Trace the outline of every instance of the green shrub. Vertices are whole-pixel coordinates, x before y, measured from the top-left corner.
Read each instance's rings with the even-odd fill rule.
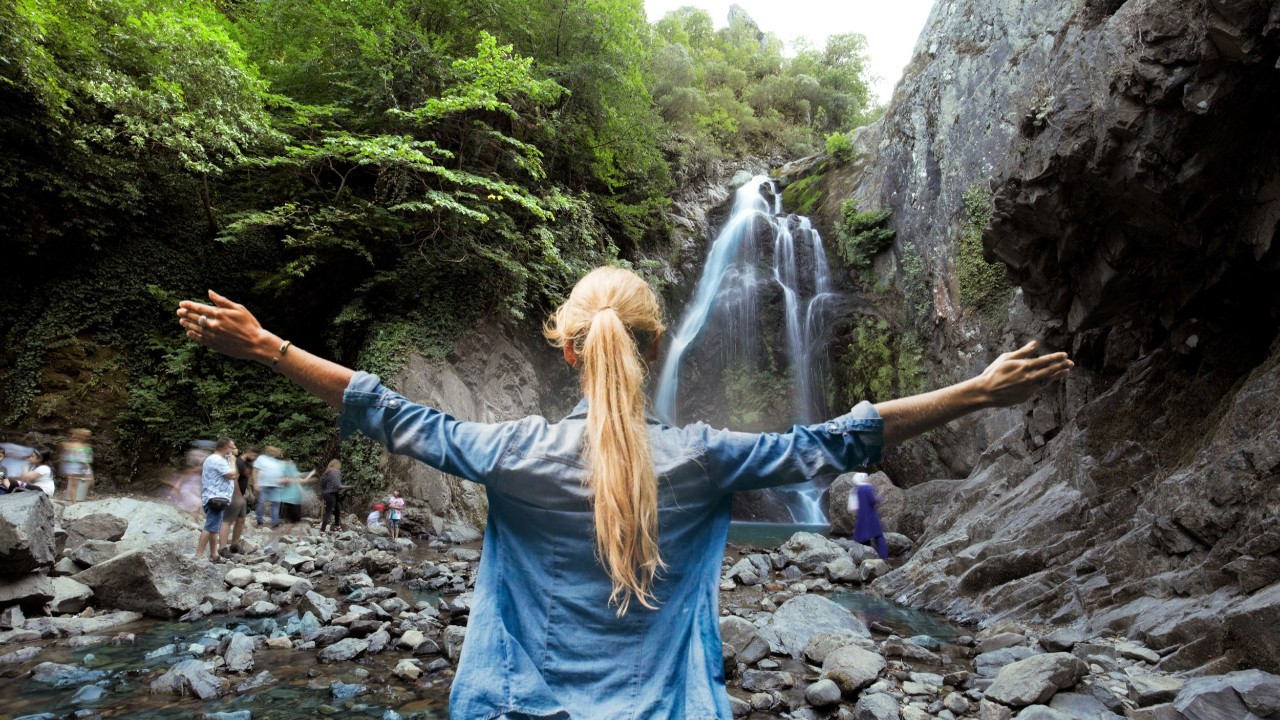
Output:
[[[912,395],[924,391],[925,377],[922,346],[913,332],[897,332],[884,320],[863,316],[856,323],[848,343],[839,356],[836,371],[838,381],[844,390],[842,401],[850,406],[862,400],[875,400]]]
[[[825,145],[827,153],[839,164],[843,164],[852,161],[856,156],[851,136],[847,133],[841,132],[836,132],[827,135],[825,139]]]
[[[895,231],[888,227],[892,210],[859,212],[853,200],[846,200],[842,206],[841,218],[837,227],[837,249],[841,257],[848,266],[859,269],[870,267],[874,256],[889,248],[895,235]]]
[[[960,300],[963,305],[974,308],[989,317],[1001,311],[1014,287],[1013,283],[1009,280],[1002,264],[986,262],[983,252],[982,238],[992,213],[990,193],[984,188],[976,184],[970,186],[963,195],[963,210],[962,231],[956,262],[956,277],[959,287]]]

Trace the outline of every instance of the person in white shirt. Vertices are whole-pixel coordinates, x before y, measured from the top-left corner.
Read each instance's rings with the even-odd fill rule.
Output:
[[[55,484],[52,471],[49,462],[52,452],[46,448],[35,448],[29,459],[30,469],[19,478],[28,488],[38,488],[51,498],[55,492]]]

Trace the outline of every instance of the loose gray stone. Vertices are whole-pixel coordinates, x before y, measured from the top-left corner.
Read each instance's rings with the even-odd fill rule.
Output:
[[[846,630],[820,633],[814,635],[804,649],[804,657],[816,665],[821,665],[829,654],[835,650],[846,645],[857,645],[870,650],[873,646],[873,641]]]
[[[178,616],[201,604],[205,595],[223,590],[222,574],[216,566],[173,552],[162,544],[133,550],[123,553],[78,574],[73,578],[92,588],[98,601],[112,607],[140,612],[152,617],[169,618]]]
[[[246,672],[253,669],[254,663],[255,642],[252,638],[241,633],[236,633],[231,636],[224,654],[224,659],[226,663],[226,669],[230,672]]]
[[[742,618],[733,615],[720,618],[719,624],[722,642],[731,647],[733,661],[750,665],[765,657],[769,652],[769,643],[760,633],[756,626]]]
[[[864,688],[872,684],[884,670],[886,665],[884,658],[877,654],[854,645],[848,645],[831,652],[826,658],[822,666],[822,678],[834,680],[845,694],[851,697]]]
[[[366,651],[369,645],[368,640],[357,638],[348,638],[339,641],[321,650],[318,654],[318,659],[323,663],[330,663],[350,660]]]
[[[943,706],[956,715],[963,715],[968,711],[971,705],[970,701],[958,692],[951,692],[943,698]]]
[[[1045,705],[1033,705],[1024,708],[1017,715],[1018,720],[1076,720],[1070,715],[1059,711]]]
[[[1025,643],[1025,636],[1017,633],[1001,633],[978,640],[977,649],[979,653],[986,653],[1010,647],[1022,645]]]
[[[280,607],[273,603],[261,600],[253,603],[243,611],[247,617],[263,617],[274,616],[280,612]]]
[[[42,653],[42,647],[34,646],[17,650],[0,656],[0,666],[9,665],[22,664],[35,659]]]
[[[1047,652],[1071,652],[1075,645],[1085,641],[1086,637],[1083,631],[1069,628],[1060,628],[1041,638],[1040,643]]]
[[[838,545],[824,536],[808,532],[797,532],[785,543],[779,548],[779,552],[786,558],[788,562],[810,572],[819,570],[821,566],[847,555]]]
[[[451,663],[456,663],[460,655],[465,638],[466,632],[466,628],[461,626],[451,625],[445,627],[442,636],[446,656]]]
[[[1074,718],[1083,718],[1087,720],[1124,720],[1121,716],[1114,713],[1110,710],[1099,700],[1093,696],[1081,693],[1067,692],[1058,692],[1052,699],[1049,706]]]
[[[1129,697],[1137,701],[1139,707],[1143,707],[1168,702],[1174,699],[1185,684],[1185,680],[1168,676],[1156,675],[1139,675],[1128,677]]]
[[[54,598],[55,593],[52,579],[40,573],[33,573],[15,580],[9,579],[0,582],[0,606],[9,605],[19,605],[31,611],[39,611]],[[15,493],[19,495],[36,493]],[[0,496],[1,500],[9,496]]]
[[[811,638],[820,632],[834,632],[844,630],[861,637],[870,637],[870,633],[862,622],[850,612],[827,598],[818,595],[806,594],[786,601],[774,614],[767,626],[777,640],[776,646],[771,640],[771,650],[794,657],[800,657]]]
[[[166,692],[181,695],[194,695],[204,701],[218,696],[226,690],[227,681],[214,675],[207,670],[204,662],[196,658],[178,663],[150,684],[151,693]]]
[[[899,720],[900,715],[899,702],[887,693],[877,693],[869,695],[865,694],[860,697],[853,711],[855,720]]]
[[[791,673],[782,671],[758,670],[751,669],[744,672],[742,677],[741,686],[744,690],[755,692],[765,692],[784,689],[793,687],[795,683],[794,677]]]
[[[1173,706],[1189,720],[1220,720],[1265,717],[1280,712],[1280,677],[1260,670],[1237,671],[1224,675],[1195,678],[1187,681],[1173,702]]]
[[[806,701],[815,707],[826,707],[837,704],[841,698],[841,690],[835,682],[829,679],[821,679],[805,688],[804,694]]]
[[[1017,707],[1048,702],[1056,691],[1073,686],[1089,672],[1085,662],[1068,653],[1051,653],[1031,657],[1011,664],[1001,669],[985,694],[990,699],[1012,707]]]
[[[92,567],[108,560],[120,553],[120,549],[116,542],[101,540],[89,539],[82,542],[70,555],[71,559],[80,565],[87,567]]]
[[[228,585],[235,587],[243,588],[254,582],[254,576],[253,572],[245,568],[236,567],[229,570],[224,577],[224,582]]]

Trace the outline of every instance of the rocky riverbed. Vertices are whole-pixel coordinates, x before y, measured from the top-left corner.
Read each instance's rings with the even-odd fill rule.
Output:
[[[447,694],[466,631],[470,597],[479,558],[477,531],[460,526],[423,527],[426,537],[393,541],[381,530],[366,530],[350,517],[351,530],[324,536],[311,528],[273,554],[262,553],[265,533],[251,530],[241,553],[220,564],[191,557],[197,530],[194,520],[167,506],[128,498],[110,498],[64,508],[39,494],[0,497],[0,565],[11,572],[0,580],[0,719],[109,718],[421,718],[447,717]],[[1007,622],[970,630],[897,608],[859,588],[891,568],[865,548],[806,531],[770,538],[756,530],[737,533],[723,564],[721,598],[725,669],[735,716],[873,720],[1038,719],[1244,720],[1280,717],[1280,677],[1254,670],[1189,678],[1159,671],[1160,654],[1122,637],[1090,637],[1076,630]],[[895,535],[892,544],[897,557],[912,552],[910,539]]]

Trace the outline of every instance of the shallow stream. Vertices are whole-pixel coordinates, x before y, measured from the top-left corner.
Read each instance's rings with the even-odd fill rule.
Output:
[[[297,613],[291,611],[278,618],[252,619],[218,615],[192,623],[145,620],[111,631],[135,635],[133,644],[106,643],[73,649],[67,639],[41,641],[41,656],[30,662],[0,668],[0,720],[82,718],[127,718],[131,720],[197,720],[207,714],[249,711],[253,720],[288,720],[318,717],[385,720],[446,718],[451,670],[421,678],[416,685],[396,677],[390,670],[406,655],[396,650],[350,662],[327,665],[317,663],[314,651],[266,648],[256,651],[254,670],[243,675],[228,674],[229,691],[216,700],[148,693],[148,683],[177,662],[215,652],[220,639],[242,626],[259,635],[285,629]],[[901,608],[880,597],[839,587],[829,595],[834,601],[851,610],[866,623],[879,622],[904,636],[927,635],[947,644],[964,631],[932,614]],[[799,530],[822,532],[827,527],[734,522],[730,532],[731,553],[747,548],[775,548]],[[26,674],[38,661],[73,665],[79,670],[56,685],[34,681]],[[410,602],[439,602],[440,596],[418,592],[396,583],[400,596]],[[265,669],[274,679],[259,688],[240,688]],[[7,646],[0,653],[12,652],[22,646]],[[320,591],[341,598],[330,587]],[[412,555],[435,553],[423,548]]]

